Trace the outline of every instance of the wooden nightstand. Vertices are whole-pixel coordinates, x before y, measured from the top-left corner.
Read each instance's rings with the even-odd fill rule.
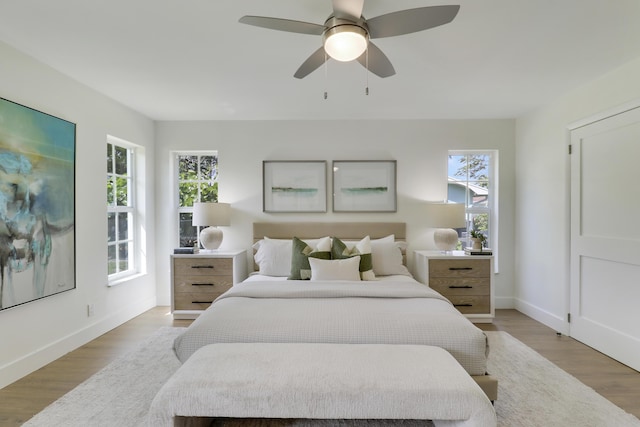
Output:
[[[171,310],[175,319],[194,319],[203,311],[220,295],[247,277],[246,250],[230,250],[228,251],[215,251],[196,254],[171,254]]]
[[[415,251],[415,265],[416,279],[440,293],[452,302],[457,309],[473,322],[480,323],[491,323],[495,315],[493,280],[494,273],[492,256],[465,255],[463,251],[455,251],[446,254],[434,251]]]

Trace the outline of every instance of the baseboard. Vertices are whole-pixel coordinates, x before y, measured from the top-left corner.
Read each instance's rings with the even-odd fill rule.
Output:
[[[553,329],[558,332],[565,334],[569,334],[569,329],[565,319],[520,299],[515,298],[515,309],[541,323]]]
[[[93,323],[71,334],[61,338],[12,362],[0,367],[0,388],[3,388],[68,353],[135,317],[156,306],[155,297],[132,304]]]

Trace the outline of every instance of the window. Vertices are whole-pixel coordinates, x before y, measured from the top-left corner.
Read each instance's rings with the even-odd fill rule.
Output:
[[[136,223],[134,190],[135,186],[134,155],[134,148],[114,138],[109,137],[107,141],[107,208],[108,230],[108,271],[109,281],[111,281],[136,272],[135,253],[135,237]]]
[[[461,234],[461,246],[471,246],[470,237],[470,230],[480,231],[487,239],[486,246],[496,251],[496,245],[491,242],[497,242],[497,214],[495,208],[497,204],[497,191],[495,165],[497,158],[497,151],[450,151],[448,158],[448,201],[458,203],[464,203],[466,207],[467,228]]]
[[[198,243],[198,227],[192,226],[192,214],[194,202],[218,202],[218,159],[217,152],[205,152],[201,153],[177,153],[176,158],[176,165],[179,232],[179,247],[192,247]]]

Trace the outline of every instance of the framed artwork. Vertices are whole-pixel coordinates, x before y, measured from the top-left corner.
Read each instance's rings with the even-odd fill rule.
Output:
[[[396,201],[396,161],[333,161],[333,212],[396,212],[397,208]]]
[[[263,212],[327,212],[327,192],[326,161],[263,161]]]
[[[0,236],[0,309],[6,309],[76,288],[75,265],[75,154],[76,124],[67,121],[5,99],[0,98]]]

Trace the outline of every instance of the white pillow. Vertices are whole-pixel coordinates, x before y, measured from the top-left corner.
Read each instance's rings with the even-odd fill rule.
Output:
[[[257,250],[254,256],[255,263],[259,266],[259,274],[269,276],[288,276],[291,269],[292,247],[292,240],[273,239],[265,238],[253,244],[253,248]]]
[[[397,275],[404,275],[409,276],[411,275],[407,268],[403,263],[403,258],[401,248],[406,249],[406,242],[395,242],[393,234],[384,238],[380,239],[371,240],[371,247],[373,271],[376,276]]]
[[[270,276],[287,277],[291,273],[292,250],[292,239],[273,239],[266,237],[257,242],[252,246],[256,251],[254,258],[255,262],[258,266],[260,275]],[[304,242],[313,247],[319,243],[321,239],[304,239]]]
[[[363,239],[357,242],[344,242],[335,236],[332,240],[332,259],[342,259],[357,255],[361,255],[361,263],[359,267],[361,279],[369,281],[375,280],[375,275],[372,267],[371,242],[369,236],[365,236]]]
[[[337,260],[326,260],[309,257],[309,261],[311,268],[311,281],[328,280],[337,280],[360,281],[359,265],[360,263],[360,256],[352,256],[354,257]]]

